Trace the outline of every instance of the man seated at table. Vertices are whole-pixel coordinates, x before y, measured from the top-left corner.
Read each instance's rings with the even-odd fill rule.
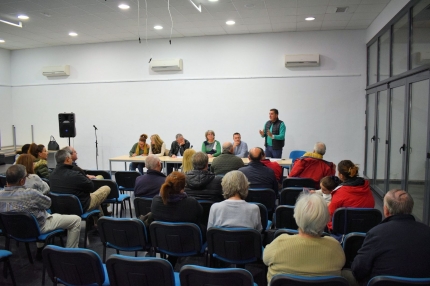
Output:
[[[172,142],[171,147],[169,151],[169,156],[173,158],[175,158],[178,156],[183,156],[185,150],[189,148],[190,148],[190,142],[184,138],[182,134],[181,135],[180,133],[176,135],[176,140]],[[167,163],[167,175],[170,174],[175,166],[177,167],[181,164],[171,163]]]
[[[248,147],[246,142],[242,141],[241,142],[241,137],[240,133],[237,132],[233,134],[233,154],[238,157],[241,158],[247,158],[248,154]]]
[[[146,168],[148,169],[147,173],[136,178],[134,192],[136,197],[148,197],[153,198],[154,196],[159,194],[160,189],[166,178],[165,174],[161,173],[162,167],[159,157],[153,155],[149,155],[146,159]]]
[[[213,160],[211,164],[210,170],[216,174],[217,175],[223,175],[233,170],[237,170],[245,165],[244,164],[242,160],[242,159],[238,157],[233,154],[233,144],[229,142],[224,142],[222,146],[222,154],[215,158]]]

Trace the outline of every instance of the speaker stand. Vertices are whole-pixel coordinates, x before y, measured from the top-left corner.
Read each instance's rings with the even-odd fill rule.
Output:
[[[94,125],[95,130],[95,134],[96,142],[95,140],[96,152],[96,168],[98,171],[98,149],[97,134],[97,129]]]
[[[68,146],[71,146],[70,138],[72,137],[68,137]]]

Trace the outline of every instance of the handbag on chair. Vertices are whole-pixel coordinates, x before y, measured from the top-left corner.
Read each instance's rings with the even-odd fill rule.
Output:
[[[53,150],[55,151],[60,149],[59,146],[59,145],[56,141],[54,137],[51,134],[50,140],[47,147],[48,150]]]

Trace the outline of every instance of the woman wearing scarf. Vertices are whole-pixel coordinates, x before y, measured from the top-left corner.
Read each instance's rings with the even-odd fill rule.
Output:
[[[161,156],[165,156],[165,152],[166,148],[164,141],[162,140],[158,134],[155,134],[150,137],[151,143],[149,153],[159,157]]]
[[[138,142],[134,144],[129,152],[129,156],[131,157],[142,156],[147,156],[150,148],[148,144],[146,144],[147,135],[145,134],[141,134]],[[140,163],[132,162],[130,165],[130,170],[135,170],[137,167],[139,171],[143,176],[143,168],[145,167],[145,163]]]

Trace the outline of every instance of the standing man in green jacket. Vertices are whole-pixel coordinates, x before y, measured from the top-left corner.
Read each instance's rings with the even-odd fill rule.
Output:
[[[271,109],[269,113],[269,119],[266,123],[263,130],[259,130],[260,136],[266,139],[264,144],[265,148],[265,153],[267,157],[276,158],[282,158],[282,150],[284,146],[285,142],[285,135],[286,129],[285,125],[283,121],[279,120],[278,115],[278,109]]]

